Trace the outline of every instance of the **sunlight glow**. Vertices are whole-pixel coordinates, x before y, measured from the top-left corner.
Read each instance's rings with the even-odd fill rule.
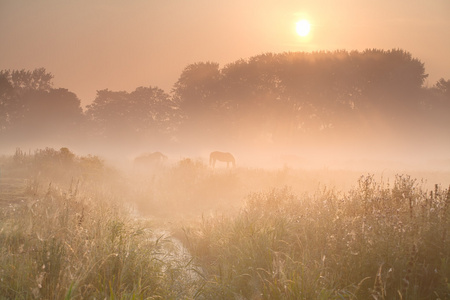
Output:
[[[303,19],[303,20],[298,21],[296,24],[296,28],[297,34],[303,37],[307,36],[309,34],[311,27],[311,26],[308,20]]]

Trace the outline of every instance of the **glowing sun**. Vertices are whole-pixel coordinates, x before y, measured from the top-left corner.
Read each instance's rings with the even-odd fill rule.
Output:
[[[298,35],[304,37],[308,35],[310,31],[311,27],[311,26],[308,20],[303,19],[303,20],[298,21],[296,24],[296,31]]]

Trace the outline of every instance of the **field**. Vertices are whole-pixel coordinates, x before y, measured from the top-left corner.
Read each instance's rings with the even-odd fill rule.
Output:
[[[213,170],[200,159],[182,158],[175,162],[122,169],[114,167],[96,156],[77,156],[65,147],[58,150],[48,148],[24,154],[19,148],[15,155],[0,157],[0,299],[351,299],[450,299],[450,173],[442,171],[399,174],[386,172],[379,174],[337,169],[264,169],[239,167],[227,169],[221,166]]]

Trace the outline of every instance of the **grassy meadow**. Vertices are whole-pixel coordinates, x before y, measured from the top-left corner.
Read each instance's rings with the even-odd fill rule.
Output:
[[[58,150],[48,148],[27,153],[17,150],[15,154],[0,157],[0,299],[450,299],[450,208],[449,173],[423,173],[427,177],[417,177],[410,174],[361,174],[355,171],[335,170],[306,170],[286,168],[269,170],[239,167],[233,169],[217,168],[213,170],[201,160],[185,158],[174,163],[154,165],[150,168],[133,167],[123,171],[113,167],[97,156],[78,156],[65,147]]]

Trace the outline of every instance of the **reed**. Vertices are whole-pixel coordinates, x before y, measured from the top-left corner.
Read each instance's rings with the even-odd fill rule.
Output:
[[[442,238],[447,229],[445,208],[449,191],[437,187],[432,202],[417,181],[407,176],[397,176],[391,188],[388,183],[376,182],[372,175],[361,177],[356,188],[348,193],[340,194],[335,191],[325,189],[310,197],[298,197],[286,189],[277,189],[264,193],[253,194],[248,197],[245,207],[234,217],[215,217],[204,219],[198,224],[185,229],[186,245],[202,267],[204,277],[209,279],[201,291],[204,298],[289,299],[429,299],[449,297],[449,243]],[[429,208],[427,212],[422,211],[425,204]]]
[[[326,185],[318,185],[314,192],[299,193],[292,187],[269,187],[271,181],[295,183],[294,171],[286,169],[274,172],[240,169],[211,171],[199,161],[184,159],[175,165],[161,168],[149,174],[136,174],[130,177],[109,167],[96,156],[78,157],[65,150],[56,151],[48,149],[33,154],[17,151],[15,156],[2,164],[2,197],[8,197],[8,202],[0,202],[0,299],[73,299],[98,298],[197,299],[445,299],[450,297],[450,241],[448,237],[450,190],[436,184],[431,192],[424,188],[424,182],[407,175],[397,175],[390,179],[378,178],[374,175],[361,176],[350,190],[343,191]],[[259,178],[266,189],[259,188],[260,192],[249,192],[248,187],[254,189]],[[200,219],[193,212],[200,206],[205,212]],[[189,216],[184,219],[176,219],[183,210]],[[147,216],[136,214],[136,206],[141,212],[148,212]],[[246,194],[244,204],[237,199]],[[301,173],[302,180],[308,176]]]
[[[151,298],[168,299],[191,298],[199,287],[198,278],[190,275],[194,268],[186,257],[177,255],[180,251],[168,234],[155,231],[151,220],[134,218],[130,209],[122,203],[116,201],[113,195],[109,196],[110,186],[101,186],[107,183],[103,180],[96,181],[91,177],[91,184],[96,186],[97,192],[92,194],[90,184],[82,186],[78,181],[72,180],[69,189],[60,188],[57,183],[42,184],[52,176],[53,166],[47,168],[50,173],[45,173],[25,182],[29,185],[23,189],[20,200],[10,199],[10,205],[1,207],[0,232],[0,299],[106,299]],[[96,175],[106,176],[103,172]]]

